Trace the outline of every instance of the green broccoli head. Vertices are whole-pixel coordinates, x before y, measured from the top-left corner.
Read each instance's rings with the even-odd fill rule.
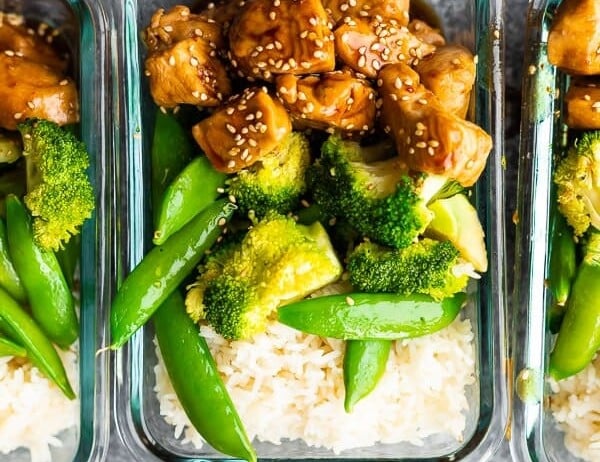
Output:
[[[83,222],[91,216],[94,208],[94,192],[86,172],[89,165],[89,157],[84,144],[69,131],[50,121],[30,119],[18,126],[23,139],[23,154],[26,160],[27,176],[27,193],[23,200],[33,216],[33,231],[37,244],[47,250],[57,250],[74,235],[79,233],[79,229]]]
[[[186,299],[187,312],[196,320],[206,319],[220,334],[229,339],[247,338],[264,330],[268,318],[282,305],[303,298],[318,289],[338,279],[342,271],[342,267],[332,247],[326,232],[319,222],[307,226],[297,224],[293,219],[269,211],[266,216],[249,229],[242,241],[212,255],[201,268],[197,281],[190,287]]]
[[[557,194],[558,208],[572,228],[575,236],[580,237],[586,232],[590,225],[600,230],[600,131],[585,132],[581,139],[568,151],[567,155],[558,162],[554,176],[554,181],[557,187]]]
[[[382,244],[401,249],[411,244],[426,228],[433,216],[426,206],[448,180],[440,176],[420,174],[416,176],[409,175],[408,170],[397,156],[372,162],[373,150],[362,148],[358,143],[331,136],[323,145],[320,159],[308,170],[307,180],[315,202],[329,215],[347,220],[363,235]]]
[[[310,163],[311,157],[308,139],[302,134],[298,132],[292,132],[275,150],[248,168],[240,171],[228,181],[228,193],[235,197],[239,212],[245,215],[252,210],[257,217],[263,217],[270,210],[283,214],[287,213],[298,205],[300,197],[306,191],[305,173]]]
[[[206,321],[216,329],[220,334],[229,339],[245,339],[250,338],[255,334],[265,330],[270,313],[270,308],[261,302],[256,289],[250,282],[228,274],[222,274],[209,283],[204,295],[204,304],[209,308],[206,312]]]
[[[404,294],[420,293],[429,295],[437,299],[443,299],[463,290],[467,284],[470,276],[475,273],[472,267],[461,259],[458,250],[449,241],[437,241],[429,238],[425,238],[402,249],[393,249],[370,242],[363,242],[350,254],[347,268],[352,286],[359,290],[367,292],[384,292]]]

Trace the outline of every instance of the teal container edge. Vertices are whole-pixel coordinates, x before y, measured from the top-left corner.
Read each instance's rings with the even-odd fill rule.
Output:
[[[478,54],[478,73],[471,116],[491,134],[494,144],[486,169],[474,191],[478,210],[486,233],[486,245],[493,265],[477,286],[474,301],[465,311],[472,321],[476,338],[478,381],[470,391],[474,411],[469,414],[464,442],[449,446],[418,447],[409,445],[380,446],[338,457],[329,452],[305,448],[303,453],[285,444],[282,449],[258,454],[266,460],[346,460],[447,461],[456,460],[477,462],[490,460],[507,435],[510,415],[510,401],[507,320],[506,315],[504,185],[504,0],[458,0],[450,6],[442,0],[427,1],[438,11],[452,16],[440,18],[450,41],[457,40]],[[120,280],[135,267],[150,246],[153,228],[150,204],[150,147],[155,107],[150,98],[143,72],[145,49],[140,37],[140,30],[148,24],[152,12],[160,7],[167,8],[179,2],[172,0],[125,0],[119,2],[115,11],[118,38],[116,67],[114,77],[125,84],[117,87],[120,124],[119,149],[122,155],[118,162],[119,209],[125,211],[119,223],[118,262],[116,273]],[[126,346],[116,353],[115,390],[113,404],[119,435],[136,460],[179,462],[188,461],[223,461],[227,459],[213,451],[196,451],[189,445],[183,445],[172,436],[172,428],[162,420],[153,390],[154,381],[153,368],[156,363],[154,334],[151,326],[145,326],[133,336]]]

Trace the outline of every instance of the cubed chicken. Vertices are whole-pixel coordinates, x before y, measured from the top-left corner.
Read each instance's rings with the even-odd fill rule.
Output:
[[[419,74],[406,64],[399,63],[385,66],[379,74],[378,79],[381,85],[380,94],[383,98],[382,117],[385,129],[395,140],[399,156],[412,169],[416,171],[442,175],[454,179],[467,188],[476,182],[484,168],[492,145],[491,137],[482,129],[473,123],[464,120],[448,111],[431,91],[427,90],[420,82]]]
[[[417,19],[413,19],[408,25],[408,30],[412,33],[423,42],[434,46],[439,47],[443,46],[447,43],[440,30],[432,27],[424,21]]]
[[[462,118],[466,117],[470,100],[470,96],[475,80],[476,69],[474,57],[470,51],[464,47],[457,45],[450,45],[437,48],[435,52],[422,60],[416,65],[415,70],[419,73],[422,84],[436,96],[443,107],[447,109],[450,113],[455,114]]]
[[[300,77],[288,74],[277,77],[276,82],[276,90],[278,96],[290,113],[295,126],[299,128],[313,128],[330,131],[355,132],[364,134],[372,129],[375,121],[376,107],[376,92],[366,80],[354,77],[348,72],[335,71],[323,74]]]
[[[19,21],[10,21],[8,15],[0,13],[0,52],[3,52],[10,56],[24,57],[36,63],[46,65],[61,72],[65,72],[67,65],[67,60],[59,55],[46,40],[47,37],[52,38],[52,32],[49,27],[40,25],[37,30],[28,28]]]
[[[565,98],[564,102],[566,110],[566,124],[571,128],[589,130],[595,130],[600,129],[600,84],[573,81],[570,86]]]
[[[548,40],[548,58],[551,63],[568,73],[579,75],[587,75],[600,74],[600,0],[564,0],[558,8],[552,23]]]
[[[10,56],[4,53],[0,53],[0,127],[10,130],[16,129],[18,123],[28,118],[38,118],[50,120],[60,125],[78,122],[79,118],[78,92],[74,82],[57,70],[18,56]]]
[[[247,88],[242,94],[234,97],[226,104],[211,115],[194,126],[192,132],[195,139],[217,170],[229,173],[235,172],[251,165],[273,150],[291,131],[292,127],[290,118],[282,104],[276,99],[271,97],[265,87],[261,88]]]
[[[409,14],[410,0],[380,0],[376,2],[369,0],[323,0],[323,4],[326,10],[331,16],[335,24],[340,23],[344,17],[361,18],[378,18],[386,20],[393,19],[397,21],[399,25],[407,25],[409,22]]]
[[[167,108],[171,108],[181,104],[187,104],[209,107],[218,106],[231,91],[231,84],[224,65],[219,59],[215,51],[204,38],[197,37],[182,40],[167,49],[153,53],[145,60],[145,72],[149,80],[152,97],[157,105]]]
[[[354,70],[371,78],[375,78],[380,69],[386,64],[402,62],[412,65],[417,64],[421,59],[434,51],[435,47],[423,42],[410,32],[407,27],[399,25],[395,20],[384,22],[376,20],[349,19],[335,30],[335,45],[338,56],[344,63]]]
[[[190,38],[198,37],[204,39],[212,49],[221,49],[224,45],[224,39],[222,33],[222,26],[213,19],[191,13],[188,7],[180,5],[176,5],[167,12],[163,9],[157,10],[152,17],[149,27],[146,28],[144,38],[150,52],[162,51],[169,48],[173,45],[180,41]]]
[[[230,42],[230,58],[233,65],[245,76],[267,80],[272,80],[274,74],[288,73],[293,74],[306,74],[333,71],[335,64],[335,54],[330,22],[320,0],[248,0],[230,28],[229,36]]]

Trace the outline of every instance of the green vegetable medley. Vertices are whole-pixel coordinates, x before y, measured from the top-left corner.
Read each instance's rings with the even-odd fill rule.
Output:
[[[438,31],[421,22],[416,31],[426,26],[429,39],[407,29],[408,11],[384,24],[357,9],[326,21],[335,5],[324,6],[319,0],[250,0],[238,8],[226,2],[196,14],[182,4],[155,12],[144,36],[148,52],[145,65],[151,93],[157,107],[152,146],[152,186],[155,245],[123,282],[113,302],[111,313],[112,348],[119,348],[151,318],[169,377],[190,420],[209,444],[224,453],[252,461],[256,456],[200,332],[199,325],[208,325],[229,341],[250,340],[275,320],[307,333],[347,340],[344,367],[347,411],[374,389],[385,368],[392,341],[431,334],[451,324],[465,304],[468,281],[488,269],[483,229],[468,190],[481,175],[492,141],[482,129],[464,119],[476,70],[471,52],[458,46],[438,55],[446,42]],[[372,55],[359,57],[344,38],[357,24],[342,24],[346,14],[357,14],[373,34],[401,34],[394,43],[408,48],[390,51],[371,46]],[[419,58],[429,55],[462,67],[451,79],[466,79],[459,86],[466,90],[458,96],[439,75],[418,69]],[[289,48],[292,40],[313,41],[318,50],[304,57],[305,47]],[[262,30],[263,22],[274,22],[268,33],[254,33],[252,27]],[[349,67],[337,69],[340,59]],[[261,43],[272,35],[273,43]]]

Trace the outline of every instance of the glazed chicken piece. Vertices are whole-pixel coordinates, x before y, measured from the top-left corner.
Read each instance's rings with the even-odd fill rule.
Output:
[[[579,82],[573,80],[565,97],[566,117],[566,123],[568,127],[576,129],[600,129],[600,85],[593,83]]]
[[[0,53],[0,127],[10,130],[15,130],[18,123],[28,118],[38,118],[50,120],[60,125],[78,122],[79,116],[78,93],[74,82],[66,78],[58,71],[49,67],[18,56],[10,56],[4,53]]]
[[[325,9],[331,16],[335,24],[339,24],[344,17],[361,18],[377,18],[387,20],[392,19],[396,20],[398,24],[404,26],[409,23],[409,14],[410,0],[380,0],[376,2],[369,0],[323,0],[323,5]]]
[[[0,13],[0,50],[10,56],[24,57],[36,63],[64,72],[67,66],[67,60],[61,57],[44,39],[44,34],[50,29],[42,26],[36,31],[29,29],[22,24],[13,24],[4,18],[6,16]]]
[[[548,40],[548,56],[550,63],[571,74],[580,75],[587,75],[600,74],[600,2],[596,0],[564,0],[558,8],[550,29]]]
[[[476,68],[473,54],[464,47],[457,45],[450,45],[435,49],[435,53],[420,61],[415,67],[421,79],[422,84],[437,97],[441,105],[451,113],[465,119],[467,113],[472,89],[475,81]]]
[[[217,170],[229,173],[233,173],[251,165],[273,150],[291,131],[291,121],[283,105],[277,100],[271,97],[265,87],[261,88],[247,88],[242,94],[234,97],[226,104],[210,116],[194,126],[192,132],[195,139]]]
[[[432,27],[424,21],[418,19],[414,19],[408,24],[408,28],[410,32],[423,42],[434,46],[439,47],[443,46],[447,43],[440,30]]]
[[[218,23],[214,19],[191,13],[188,7],[180,5],[176,5],[167,12],[163,9],[157,10],[152,17],[150,25],[145,30],[144,38],[150,52],[162,51],[169,48],[178,42],[190,38],[201,38],[207,41],[210,47],[214,49],[221,49],[224,45],[224,39],[222,33],[222,26]]]
[[[317,75],[300,77],[289,74],[278,76],[276,80],[277,95],[291,115],[295,128],[313,128],[330,131],[340,130],[344,132],[356,132],[364,134],[372,129],[375,121],[376,107],[376,93],[366,80],[354,77],[349,72],[336,71]]]
[[[149,80],[152,97],[157,105],[167,108],[171,108],[181,104],[189,104],[208,107],[218,106],[224,98],[231,93],[231,85],[225,67],[216,55],[215,51],[204,38],[197,37],[181,40],[171,47],[151,54],[145,61],[145,72]]]
[[[328,16],[319,0],[248,0],[235,20],[229,31],[230,47],[230,58],[232,65],[247,77],[256,77],[266,80],[271,80],[274,74],[288,73],[293,74],[306,74],[333,71],[335,64],[333,37]]]
[[[384,128],[395,140],[399,156],[412,170],[434,174],[439,174],[454,179],[466,187],[472,186],[477,180],[484,168],[492,145],[491,137],[482,129],[473,123],[466,121],[451,113],[441,105],[437,97],[420,83],[419,74],[406,64],[400,63],[384,67],[379,74],[380,94],[383,98],[382,117],[385,124]]]
[[[394,20],[383,22],[376,20],[369,21],[360,19],[349,19],[334,31],[336,50],[340,59],[352,69],[371,78],[375,78],[380,69],[386,64],[404,62],[410,65],[415,65],[424,57],[432,53],[436,47],[423,42],[410,32],[407,27],[401,26]]]

